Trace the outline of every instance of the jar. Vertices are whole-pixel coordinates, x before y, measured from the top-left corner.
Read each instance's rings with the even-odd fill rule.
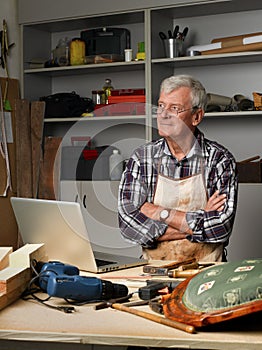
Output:
[[[93,90],[92,93],[92,98],[93,102],[97,105],[98,104],[105,104],[105,92],[102,90]]]
[[[73,65],[80,65],[84,64],[85,52],[85,42],[82,40],[78,38],[75,38],[71,40],[70,47],[70,64]]]
[[[66,37],[61,39],[60,39],[55,49],[53,50],[52,51],[52,56],[55,63],[56,64],[59,66],[68,66],[70,58],[69,57],[69,48],[70,40]]]

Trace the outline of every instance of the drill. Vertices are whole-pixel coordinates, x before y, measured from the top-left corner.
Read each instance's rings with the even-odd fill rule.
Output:
[[[38,262],[35,268],[39,275],[38,281],[40,288],[50,296],[58,297],[72,300],[78,302],[93,302],[115,298],[120,298],[128,296],[128,289],[125,285],[114,283],[94,277],[79,276],[79,270],[77,267],[57,261],[51,261],[46,263],[42,262]]]

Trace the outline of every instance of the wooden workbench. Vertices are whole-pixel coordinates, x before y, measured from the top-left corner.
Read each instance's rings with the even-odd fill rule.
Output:
[[[48,347],[49,350],[55,349],[94,349],[93,345],[99,349],[106,345],[116,348],[124,348],[129,345],[152,347],[199,349],[225,349],[229,350],[242,349],[258,350],[262,349],[262,320],[261,313],[255,317],[239,319],[205,329],[197,330],[197,334],[189,334],[136,316],[112,309],[94,310],[94,304],[76,306],[76,312],[68,314],[46,307],[33,301],[20,300],[0,311],[0,349],[36,349],[40,350]],[[125,283],[131,292],[146,284],[141,278],[132,279],[142,273],[142,267],[125,270],[117,271],[101,275],[95,277],[110,279],[113,283]],[[62,299],[54,298],[49,302],[59,305],[66,304]],[[140,306],[139,309],[150,312],[149,306]],[[126,275],[132,280],[126,280]]]

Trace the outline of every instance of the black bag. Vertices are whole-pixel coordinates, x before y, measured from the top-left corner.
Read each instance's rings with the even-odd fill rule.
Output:
[[[84,113],[91,113],[94,109],[94,103],[92,99],[85,97],[81,97],[73,91],[72,93],[57,93],[52,95],[40,97],[40,101],[45,101],[45,118],[62,117],[80,117]]]

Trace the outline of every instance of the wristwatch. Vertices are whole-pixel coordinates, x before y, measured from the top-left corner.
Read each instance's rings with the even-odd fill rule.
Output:
[[[160,213],[160,221],[161,221],[165,222],[167,218],[168,218],[170,214],[170,210],[168,209],[163,209]]]

